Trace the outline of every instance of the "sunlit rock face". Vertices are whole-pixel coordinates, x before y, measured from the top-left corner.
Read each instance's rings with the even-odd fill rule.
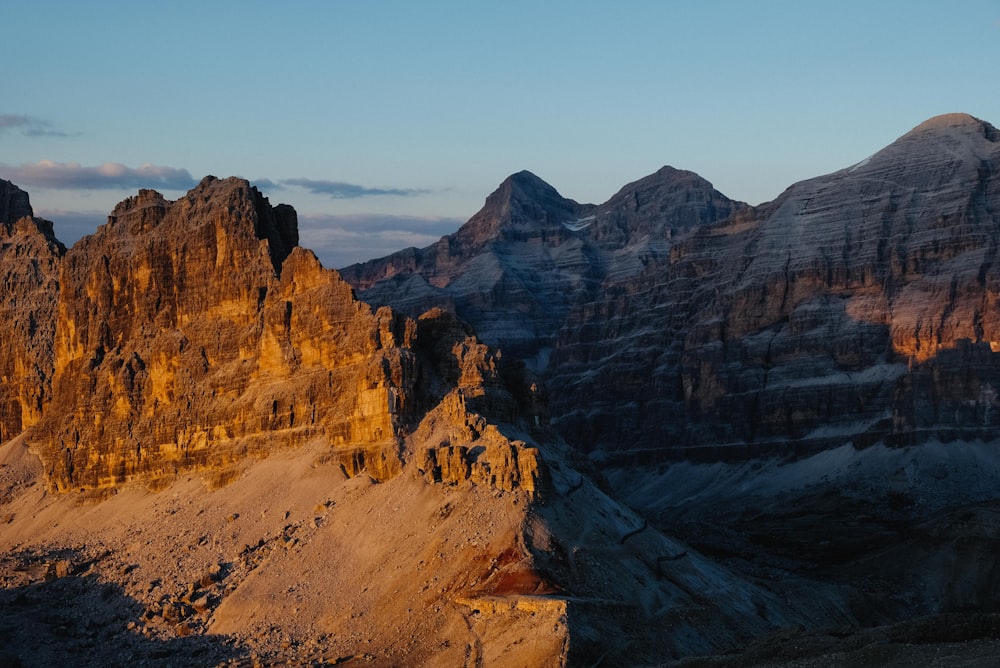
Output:
[[[562,198],[524,173],[509,178],[465,228],[427,249],[408,251],[343,270],[365,300],[406,309],[436,303],[453,306],[484,338],[540,373],[549,394],[552,419],[566,438],[581,449],[630,458],[735,457],[814,450],[851,440],[861,443],[995,435],[1000,422],[996,393],[1000,386],[997,246],[1000,215],[1000,144],[996,128],[971,116],[954,114],[932,118],[873,156],[847,169],[793,185],[775,201],[753,208],[726,199],[696,175],[667,168],[629,186],[603,205],[581,205]]]
[[[176,202],[147,189],[117,205],[106,224],[65,253],[53,236],[50,224],[31,218],[26,196],[11,186],[4,193],[5,210],[23,216],[2,227],[5,292],[0,307],[10,325],[0,361],[0,423],[4,442],[30,428],[27,440],[43,460],[49,486],[58,491],[111,489],[128,482],[166,486],[184,471],[202,474],[212,485],[227,484],[253,459],[319,439],[347,474],[386,480],[401,472],[405,458],[403,439],[450,392],[455,407],[447,413],[461,431],[464,449],[490,444],[489,454],[469,459],[471,482],[508,490],[525,487],[535,492],[541,464],[536,451],[498,435],[485,419],[514,421],[536,401],[517,376],[510,384],[502,372],[499,353],[479,342],[471,330],[446,312],[432,311],[418,320],[360,302],[336,272],[323,268],[311,252],[297,247],[296,213],[286,205],[273,206],[244,180],[208,178]]]
[[[107,223],[68,252],[61,265],[54,349],[53,407],[31,433],[31,441],[44,460],[53,488],[109,488],[127,480],[169,480],[178,470],[212,470],[224,481],[227,468],[254,454],[296,445],[322,435],[356,468],[367,468],[376,476],[391,476],[399,467],[397,426],[407,411],[412,379],[406,372],[414,326],[386,310],[376,312],[354,300],[349,286],[321,265],[310,252],[297,248],[296,216],[289,206],[273,207],[243,180],[207,178],[185,197],[173,202],[148,189],[116,206]]]
[[[52,223],[34,217],[27,194],[9,182],[0,180],[0,320],[3,324],[4,340],[0,348],[0,443],[10,439],[40,419],[43,406],[50,394],[54,364],[53,350],[59,261],[66,249],[53,237]]]

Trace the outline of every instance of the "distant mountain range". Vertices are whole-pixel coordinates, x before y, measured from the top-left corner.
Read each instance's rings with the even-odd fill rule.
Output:
[[[727,199],[699,176],[667,167],[628,186],[602,205],[578,205],[526,171],[509,177],[463,228],[428,248],[407,250],[340,270],[363,300],[414,315],[431,306],[453,308],[487,342],[524,361],[549,386],[554,424],[571,444],[598,457],[657,460],[686,458],[739,459],[757,455],[810,452],[845,443],[913,443],[930,439],[995,438],[1000,422],[993,400],[1000,385],[1000,312],[996,307],[1000,274],[996,253],[1000,215],[1000,145],[997,128],[965,114],[951,114],[931,119],[856,166],[790,186],[777,200],[755,207]]]

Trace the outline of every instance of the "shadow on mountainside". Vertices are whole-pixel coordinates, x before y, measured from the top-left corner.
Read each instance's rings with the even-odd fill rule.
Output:
[[[181,611],[164,609],[153,611],[127,595],[120,586],[102,581],[92,562],[85,561],[75,550],[55,549],[43,552],[27,551],[11,552],[0,559],[0,668],[65,665],[88,666],[210,666],[244,658],[248,652],[227,637],[196,634],[194,625],[174,615]]]
[[[694,657],[663,665],[672,668],[822,668],[909,668],[913,666],[986,668],[997,665],[997,657],[1000,653],[1000,615],[969,612],[934,615],[887,626],[859,630],[840,628],[809,630],[798,627],[782,629],[759,639],[738,653],[706,657]]]

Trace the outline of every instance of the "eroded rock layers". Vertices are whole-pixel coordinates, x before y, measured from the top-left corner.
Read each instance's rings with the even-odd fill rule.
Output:
[[[542,375],[551,399],[552,419],[569,442],[584,450],[627,459],[687,457],[729,458],[820,449],[847,441],[908,443],[931,439],[993,437],[1000,433],[1000,309],[1000,267],[996,266],[1000,216],[1000,131],[964,113],[930,119],[871,157],[847,169],[793,185],[774,201],[754,208],[727,200],[695,175],[666,168],[628,187],[603,205],[581,205],[558,197],[524,173],[509,178],[465,228],[425,250],[411,250],[343,270],[367,302],[408,309],[449,303],[491,343],[520,358]]]
[[[45,403],[50,395],[54,364],[53,346],[55,319],[55,301],[58,290],[58,266],[65,249],[54,237],[51,223],[34,217],[27,194],[9,182],[0,180],[0,322],[4,323],[4,340],[0,348],[0,443],[10,439],[39,420]]]
[[[364,471],[381,480],[401,471],[403,436],[450,391],[461,393],[462,406],[512,420],[518,409],[489,350],[456,321],[436,312],[419,321],[355,301],[351,287],[298,245],[295,211],[284,205],[274,207],[244,180],[206,178],[182,199],[167,202],[159,193],[145,189],[117,206],[101,229],[64,254],[49,224],[31,217],[26,195],[9,184],[3,194],[8,219],[2,229],[5,291],[2,305],[12,343],[3,347],[0,425],[4,441],[31,427],[29,441],[44,461],[50,486],[55,489],[107,489],[132,479],[154,485],[171,481],[179,471],[200,471],[219,484],[226,482],[247,458],[325,438],[349,475]]]

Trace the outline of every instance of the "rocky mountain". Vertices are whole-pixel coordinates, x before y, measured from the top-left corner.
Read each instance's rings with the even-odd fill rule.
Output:
[[[886,440],[902,443],[938,438],[993,438],[999,424],[995,401],[998,378],[996,230],[1000,197],[1000,142],[995,127],[967,115],[955,114],[933,118],[858,165],[792,186],[773,202],[753,208],[727,200],[697,176],[667,168],[628,187],[599,207],[563,201],[532,177],[533,188],[513,188],[527,176],[511,176],[464,228],[427,249],[407,251],[343,270],[365,301],[416,310],[431,303],[451,304],[487,341],[522,359],[542,375],[551,397],[553,421],[571,444],[605,458],[744,458],[758,454],[816,451],[854,439],[860,445]]]
[[[931,119],[856,166],[793,185],[775,201],[754,207],[728,199],[695,174],[666,167],[597,205],[573,203],[530,172],[511,175],[462,229],[434,244],[335,272],[299,246],[295,211],[270,202],[245,180],[208,178],[175,202],[147,189],[119,204],[99,231],[66,250],[16,186],[0,182],[0,305],[5,343],[0,354],[0,664],[313,665],[770,665],[918,664],[947,657],[971,666],[1000,648],[996,491],[1000,481],[996,241],[1000,132],[965,114]]]
[[[982,634],[993,622],[967,614],[991,614],[1000,604],[994,533],[998,466],[1000,362],[997,313],[1000,180],[1000,132],[988,123],[962,113],[932,118],[856,165],[793,185],[774,201],[753,207],[727,201],[696,176],[667,169],[633,184],[603,205],[579,205],[517,224],[536,236],[509,234],[495,204],[476,214],[476,229],[500,230],[486,240],[465,246],[466,228],[432,246],[347,268],[342,272],[367,302],[415,309],[432,304],[450,304],[490,342],[530,368],[548,398],[552,425],[571,446],[598,464],[614,495],[644,514],[651,525],[676,535],[751,579],[768,582],[790,600],[838,601],[856,616],[851,624],[884,628],[923,616],[959,615],[939,622],[953,634],[981,623]],[[822,665],[842,665],[857,635],[850,642],[825,644],[814,637],[796,636],[804,655],[831,653]],[[764,653],[706,665],[801,665],[768,640]],[[537,346],[509,345],[511,330],[536,333]],[[457,270],[430,259],[444,255],[465,258]],[[630,208],[641,202],[656,201],[645,220]],[[519,303],[500,289],[516,279]],[[609,220],[622,221],[623,233],[608,232]],[[574,258],[556,269],[550,258]],[[506,197],[507,185],[487,200]]]
[[[298,245],[295,211],[272,204],[244,180],[207,178],[176,202],[147,189],[119,204],[102,227],[67,251],[53,238],[51,225],[27,215],[4,224],[3,269],[6,281],[0,307],[9,316],[1,390],[5,399],[5,439],[0,449],[0,663],[49,664],[77,660],[113,665],[153,660],[170,665],[270,662],[460,665],[510,661],[523,665],[560,665],[602,659],[621,664],[730,649],[800,616],[805,601],[787,601],[670,538],[608,495],[599,475],[548,427],[546,399],[523,368],[509,364],[454,315],[435,308],[415,318],[357,301],[347,283]],[[834,597],[820,609],[822,620],[850,619],[843,601]],[[30,213],[25,195],[8,184],[11,215]],[[515,219],[528,209],[500,206]]]
[[[706,223],[716,221],[746,206],[726,199],[696,174],[665,167],[653,175],[627,186],[602,206],[582,205],[562,197],[550,186],[529,172],[514,173],[487,199],[483,208],[455,233],[424,249],[405,249],[386,258],[344,268],[341,273],[369,303],[386,304],[414,316],[433,306],[450,309],[472,324],[481,338],[508,354],[527,361],[534,370],[544,369],[561,327],[568,321],[571,309],[595,302],[608,284],[629,279],[667,253],[673,238]]]

